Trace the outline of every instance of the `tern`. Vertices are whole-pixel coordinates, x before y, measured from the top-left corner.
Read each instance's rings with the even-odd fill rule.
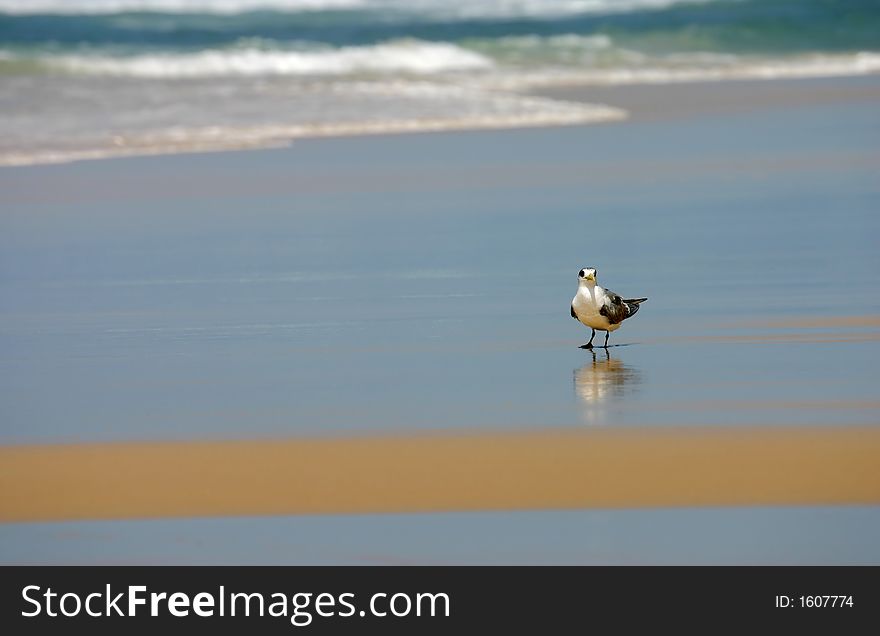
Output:
[[[571,316],[592,330],[590,341],[579,348],[589,349],[593,348],[592,342],[597,330],[606,332],[604,348],[608,348],[608,339],[611,332],[619,328],[622,322],[636,313],[641,303],[648,298],[624,299],[619,295],[598,285],[597,280],[597,270],[593,268],[583,268],[578,275],[578,290],[571,304]]]

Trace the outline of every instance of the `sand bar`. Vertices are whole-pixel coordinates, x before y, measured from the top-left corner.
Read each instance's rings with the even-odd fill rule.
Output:
[[[0,520],[7,522],[209,516],[652,507],[689,506],[880,504],[880,427],[823,428],[655,428],[418,435],[252,441],[11,446],[0,449]]]

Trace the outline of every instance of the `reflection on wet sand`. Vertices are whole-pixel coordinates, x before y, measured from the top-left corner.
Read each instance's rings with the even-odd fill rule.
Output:
[[[646,339],[640,341],[646,344],[707,343],[753,343],[757,344],[768,343],[801,343],[805,344],[824,343],[852,343],[880,341],[880,333],[845,333],[830,332],[826,333],[807,333],[720,335],[692,336],[675,336]]]
[[[880,315],[862,315],[860,316],[825,316],[817,318],[811,317],[797,317],[784,320],[756,320],[730,324],[724,326],[736,328],[767,328],[790,329],[821,329],[826,330],[832,327],[855,328],[875,328],[880,327]]]
[[[767,320],[755,319],[724,323],[712,326],[713,330],[722,328],[723,332],[700,335],[674,336],[666,336],[646,339],[641,342],[656,344],[685,343],[792,343],[803,344],[877,342],[880,338],[880,316],[876,315],[851,316],[794,317],[783,320]],[[749,331],[751,333],[728,333],[732,330]]]
[[[583,407],[583,414],[586,421],[594,422],[599,414],[597,406],[610,399],[618,399],[635,389],[641,382],[641,375],[639,371],[625,364],[619,359],[612,357],[609,349],[604,349],[604,354],[591,351],[592,359],[581,367],[573,371],[574,381],[574,389]]]

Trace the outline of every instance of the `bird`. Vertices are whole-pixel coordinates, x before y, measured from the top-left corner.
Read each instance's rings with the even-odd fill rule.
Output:
[[[605,332],[604,348],[608,349],[608,339],[611,332],[619,328],[622,322],[636,313],[639,309],[641,303],[645,302],[647,298],[624,299],[619,295],[598,285],[597,280],[597,269],[590,267],[579,270],[578,277],[578,290],[572,301],[570,310],[571,316],[592,330],[591,337],[588,343],[578,348],[593,349],[592,343],[597,330]]]

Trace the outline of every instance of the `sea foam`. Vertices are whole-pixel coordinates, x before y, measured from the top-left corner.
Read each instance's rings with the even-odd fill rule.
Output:
[[[28,14],[108,14],[132,12],[233,14],[259,10],[290,12],[346,10],[402,11],[421,14],[427,17],[447,18],[452,17],[463,18],[549,17],[577,14],[600,14],[659,9],[682,3],[694,4],[702,0],[429,0],[0,0],[0,12],[23,15]]]
[[[563,68],[527,70],[513,73],[504,71],[474,80],[473,85],[487,89],[516,91],[567,85],[576,86],[653,85],[715,81],[797,79],[856,76],[880,73],[880,53],[862,52],[851,54],[797,56],[783,59],[745,59],[732,57],[721,64],[706,64],[705,56],[692,55],[689,64],[683,55],[675,63],[662,66],[652,59],[639,66],[594,69]]]
[[[41,62],[50,68],[76,73],[151,78],[173,78],[264,75],[342,75],[360,73],[393,73],[428,74],[451,71],[488,69],[493,67],[492,60],[480,54],[448,43],[407,40],[367,46],[355,46],[321,50],[267,50],[256,48],[221,50],[208,50],[184,54],[169,53],[138,55],[129,57],[96,55],[65,55],[44,57]]]

